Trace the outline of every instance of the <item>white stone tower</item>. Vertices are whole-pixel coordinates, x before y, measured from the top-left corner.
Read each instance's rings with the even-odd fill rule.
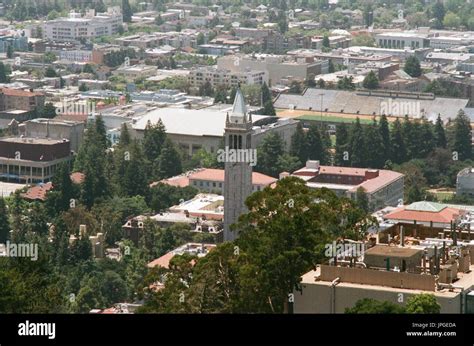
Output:
[[[247,211],[244,203],[246,199],[252,192],[252,167],[249,162],[230,162],[233,160],[226,160],[225,165],[224,198],[224,241],[233,241],[238,235],[238,231],[230,231],[230,226],[237,221],[239,216]],[[252,144],[251,140],[252,134],[252,117],[247,112],[244,97],[239,87],[236,93],[231,116],[227,113],[224,137],[226,150],[232,151],[244,149],[248,151],[252,150]]]

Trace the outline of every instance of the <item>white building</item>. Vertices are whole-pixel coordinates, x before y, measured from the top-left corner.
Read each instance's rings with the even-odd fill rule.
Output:
[[[456,191],[457,196],[463,195],[474,196],[474,168],[470,167],[469,167],[460,171],[457,176]]]
[[[212,87],[223,86],[232,87],[236,87],[240,84],[245,85],[252,85],[256,84],[260,85],[268,79],[266,71],[249,70],[243,71],[232,71],[225,69],[218,69],[210,67],[201,67],[203,68],[194,69],[190,71],[188,79],[192,87],[199,87],[209,81]]]
[[[116,34],[123,22],[122,14],[119,7],[108,8],[107,12],[95,14],[95,10],[89,10],[83,18],[81,14],[73,11],[70,12],[69,17],[64,17],[49,21],[44,24],[43,30],[45,39],[62,42],[76,42],[82,39],[89,39],[107,35],[111,35]]]
[[[59,60],[63,61],[74,62],[90,62],[92,59],[92,51],[84,50],[61,50],[59,53]]]

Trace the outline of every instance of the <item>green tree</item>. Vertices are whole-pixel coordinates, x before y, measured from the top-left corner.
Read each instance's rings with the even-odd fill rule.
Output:
[[[290,83],[290,87],[289,92],[292,93],[297,94],[301,94],[302,90],[300,81],[294,80]]]
[[[178,152],[171,141],[172,140],[166,139],[161,150],[159,158],[158,157],[157,173],[160,178],[167,178],[178,174],[182,172],[182,168],[181,163],[180,156]]]
[[[84,92],[89,90],[89,88],[85,85],[87,84],[83,83],[79,86],[78,90],[81,92]]]
[[[160,118],[155,125],[152,125],[150,121],[148,121],[144,131],[143,145],[145,156],[150,162],[154,162],[159,156],[161,152],[162,147],[166,139],[166,128]]]
[[[137,140],[133,140],[124,153],[125,164],[123,178],[122,176],[120,187],[125,196],[135,196],[139,195],[143,196],[147,195],[148,191],[147,176],[146,172],[145,157],[141,147]]]
[[[122,7],[123,21],[127,23],[131,23],[133,13],[130,5],[128,0],[122,0]]]
[[[454,130],[452,142],[453,144],[451,149],[458,154],[458,160],[466,160],[472,158],[472,139],[470,121],[469,117],[465,113],[462,109],[458,112],[454,122]]]
[[[261,88],[261,101],[264,106],[268,101],[272,102],[273,100],[271,93],[265,81],[262,85]]]
[[[6,69],[4,64],[1,61],[0,64],[0,83],[7,83],[9,82],[9,78],[6,73]]]
[[[422,73],[420,63],[417,57],[415,56],[409,56],[406,60],[405,62],[404,71],[409,75],[412,77],[420,77]]]
[[[358,117],[357,117],[355,122],[353,123],[350,135],[350,161],[352,167],[366,167],[367,160],[368,160],[367,156],[366,141],[364,133],[362,126]]]
[[[10,226],[8,218],[8,214],[5,201],[4,198],[0,197],[0,243],[5,243],[9,236],[10,228]]]
[[[447,147],[447,143],[446,136],[442,120],[440,115],[439,113],[435,124],[434,132],[435,136],[436,146],[440,148],[445,148]]]
[[[129,131],[127,126],[124,122],[121,126],[120,139],[119,145],[122,147],[126,147],[130,144],[131,140]]]
[[[363,87],[367,89],[376,89],[379,87],[379,83],[378,78],[374,71],[370,71],[368,75],[364,78],[363,83]]]
[[[7,50],[7,57],[8,59],[12,59],[13,57],[14,50],[12,45],[8,45]]]
[[[328,72],[330,73],[334,73],[336,70],[333,62],[330,58],[329,60],[328,67]],[[324,83],[324,80],[323,81]]]
[[[456,29],[461,25],[461,18],[454,13],[452,12],[448,12],[445,16],[443,20],[443,26],[447,28],[451,28]]]
[[[54,68],[50,66],[48,66],[45,71],[45,77],[56,77],[58,76]]]
[[[199,95],[202,96],[207,96],[209,97],[213,95],[213,91],[211,83],[208,81],[207,81],[199,87]]]
[[[306,135],[301,122],[298,122],[295,132],[292,137],[290,147],[290,155],[296,156],[299,160],[303,165],[307,161],[308,157],[308,151]]]
[[[42,117],[51,119],[55,117],[57,115],[56,111],[56,107],[50,102],[47,102],[44,106],[42,110]]]
[[[328,35],[324,35],[323,37],[322,46],[326,48],[330,48],[330,41]]]
[[[382,114],[380,118],[379,125],[379,131],[381,138],[382,136],[383,150],[383,154],[385,161],[389,160],[391,155],[390,131],[388,122],[387,118],[385,114]]]
[[[276,133],[270,133],[265,137],[259,145],[257,149],[258,160],[257,161],[257,165],[255,169],[257,171],[274,177],[278,177],[279,173],[279,168],[275,163],[278,158],[284,153],[284,146],[282,138]]]
[[[269,100],[265,102],[262,114],[265,115],[275,116],[276,114],[273,104],[274,103],[270,100]]]
[[[364,188],[363,187],[359,187],[356,192],[356,200],[357,206],[365,212],[368,213],[369,211],[369,200],[366,192]]]
[[[374,299],[369,298],[365,298],[357,301],[354,307],[345,309],[345,314],[398,314],[406,312],[403,307],[393,303],[387,301],[381,302]]]
[[[403,133],[401,124],[398,117],[393,124],[392,130],[390,134],[391,136],[390,140],[391,144],[391,161],[397,164],[401,164],[401,163],[405,162],[407,156]]]
[[[384,144],[383,139],[379,130],[375,117],[374,116],[372,124],[366,127],[364,133],[365,131],[365,138],[370,139],[370,146],[372,149],[369,156],[367,154],[367,166],[373,168],[383,168],[385,163],[387,159],[384,152]]]
[[[307,138],[307,145],[308,159],[313,160],[319,160],[321,164],[328,164],[328,155],[327,148],[324,141],[319,126],[312,124],[307,133],[306,140]]]
[[[418,294],[411,297],[407,300],[406,309],[406,313],[421,314],[440,314],[441,307],[437,301],[435,296],[432,294]]]
[[[349,159],[351,158],[347,155],[350,149],[349,144],[349,134],[345,123],[341,123],[336,126],[336,134],[335,157],[335,164],[338,166],[349,166],[350,162]]]

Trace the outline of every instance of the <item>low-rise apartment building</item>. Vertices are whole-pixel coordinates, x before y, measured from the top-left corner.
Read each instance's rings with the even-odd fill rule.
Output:
[[[64,17],[48,21],[44,24],[43,31],[44,38],[51,41],[68,42],[77,42],[86,39],[90,39],[98,37],[112,35],[118,33],[120,27],[123,23],[123,19],[120,7],[109,7],[107,12],[95,14],[95,10],[88,10],[83,18],[80,13],[71,11],[68,17]]]
[[[207,82],[209,82],[213,88],[218,86],[231,87],[236,87],[240,84],[245,85],[252,85],[256,84],[261,85],[267,79],[265,71],[257,71],[251,70],[239,72],[241,71],[232,72],[231,70],[218,69],[211,67],[203,67],[191,70],[188,76],[188,81],[192,87],[199,87],[203,85]]]

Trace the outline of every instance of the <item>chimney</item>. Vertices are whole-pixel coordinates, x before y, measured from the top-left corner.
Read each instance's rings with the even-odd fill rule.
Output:
[[[379,176],[379,170],[374,169],[370,169],[365,171],[365,178],[366,180],[373,179]]]

